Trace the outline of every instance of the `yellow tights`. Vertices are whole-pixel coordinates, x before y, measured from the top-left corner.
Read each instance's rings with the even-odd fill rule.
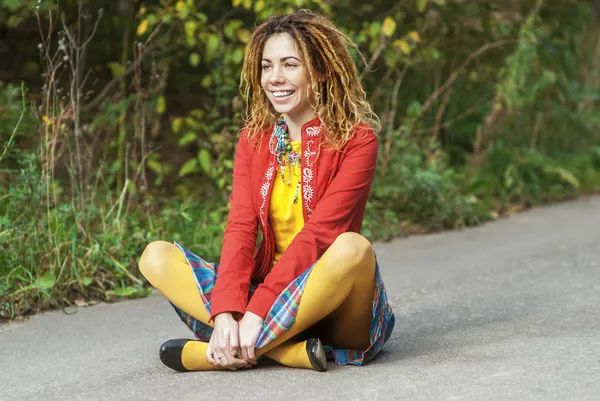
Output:
[[[326,343],[345,349],[366,349],[369,344],[369,332],[372,315],[372,304],[375,288],[375,259],[370,242],[358,233],[342,233],[317,263],[310,274],[305,287],[295,321],[288,330],[267,345],[255,351],[256,357],[264,355],[286,366],[300,368],[311,368],[306,349],[306,342],[297,342],[290,339],[300,333],[326,318],[327,328],[321,339]],[[156,241],[148,244],[141,257],[138,267],[146,279],[170,301],[187,313],[202,322],[214,326],[212,322],[208,323],[209,315],[204,306],[192,271],[184,255],[176,245],[163,241]],[[222,369],[208,362],[205,355],[208,344],[200,341],[189,341],[182,350],[182,363],[187,370],[213,370]]]

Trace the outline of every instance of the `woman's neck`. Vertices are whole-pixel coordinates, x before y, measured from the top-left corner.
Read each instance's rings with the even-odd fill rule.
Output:
[[[284,118],[288,127],[288,132],[290,141],[293,142],[301,141],[301,130],[303,125],[316,117],[316,113],[312,110],[309,110],[301,115],[297,115],[291,116],[284,113]]]

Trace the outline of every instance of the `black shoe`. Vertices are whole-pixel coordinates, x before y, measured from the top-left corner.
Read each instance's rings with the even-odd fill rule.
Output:
[[[323,372],[327,370],[327,364],[326,355],[322,344],[319,338],[311,338],[306,341],[306,348],[309,360],[313,369],[319,372]]]
[[[174,339],[166,342],[162,344],[159,351],[159,355],[162,362],[167,366],[177,371],[181,372],[185,372],[190,371],[183,366],[181,357],[183,348],[188,341],[191,341],[188,339]]]

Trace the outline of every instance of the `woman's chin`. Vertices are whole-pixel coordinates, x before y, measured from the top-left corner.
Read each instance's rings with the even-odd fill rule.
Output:
[[[275,110],[278,114],[287,114],[291,111],[293,111],[293,107],[290,107],[286,105],[274,104],[272,103],[273,106]]]

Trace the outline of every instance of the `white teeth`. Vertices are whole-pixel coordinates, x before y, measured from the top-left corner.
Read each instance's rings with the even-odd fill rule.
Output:
[[[272,92],[275,97],[285,97],[290,95],[295,92],[293,91],[279,91],[275,92]]]

